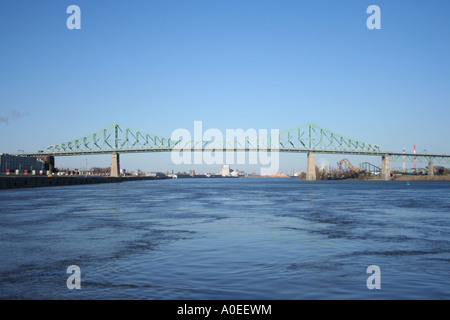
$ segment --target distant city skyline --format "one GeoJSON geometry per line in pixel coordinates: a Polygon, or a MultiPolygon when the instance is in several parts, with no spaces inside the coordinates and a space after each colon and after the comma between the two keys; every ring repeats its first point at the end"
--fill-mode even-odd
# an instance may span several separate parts
{"type": "MultiPolygon", "coordinates": [[[[450,115],[450,31],[447,21],[450,5],[449,1],[353,1],[349,2],[270,0],[227,1],[177,0],[172,1],[94,2],[85,0],[45,2],[19,0],[0,2],[0,153],[32,152],[86,135],[115,122],[146,132],[168,137],[178,128],[191,129],[194,121],[203,121],[205,128],[230,129],[277,129],[284,131],[312,122],[339,134],[380,146],[382,150],[412,152],[415,144],[418,152],[450,153],[448,120],[450,115]],[[66,22],[71,15],[65,11],[71,4],[81,8],[81,29],[68,29],[66,22]],[[370,15],[366,11],[373,4],[381,9],[381,29],[369,29],[366,23],[370,15]]],[[[169,153],[121,154],[121,167],[131,170],[220,172],[220,165],[174,165],[169,153]]],[[[56,167],[78,168],[111,165],[111,156],[95,156],[57,157],[56,167]]],[[[280,172],[303,171],[306,166],[306,154],[280,154],[280,172]]],[[[378,157],[316,155],[316,164],[336,166],[339,160],[346,157],[355,165],[365,161],[380,165],[378,157]]],[[[232,165],[232,169],[258,173],[258,166],[232,165]]],[[[402,167],[402,163],[391,163],[393,169],[402,167]]]]}

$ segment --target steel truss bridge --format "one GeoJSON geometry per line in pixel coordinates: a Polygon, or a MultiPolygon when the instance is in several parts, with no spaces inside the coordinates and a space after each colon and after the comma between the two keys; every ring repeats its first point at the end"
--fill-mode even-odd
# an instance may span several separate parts
{"type": "Polygon", "coordinates": [[[313,123],[309,123],[297,128],[275,134],[269,134],[267,129],[265,136],[249,130],[244,132],[244,139],[199,141],[188,139],[173,139],[143,132],[114,123],[98,131],[77,139],[54,145],[49,146],[44,150],[34,153],[29,153],[25,155],[38,157],[47,156],[67,156],[105,154],[134,153],[182,151],[230,151],[234,152],[243,151],[247,152],[264,150],[269,151],[316,154],[314,153],[380,156],[387,160],[387,164],[382,164],[382,170],[389,170],[389,161],[425,162],[430,164],[443,163],[450,163],[450,155],[444,154],[392,152],[382,150],[378,145],[364,142],[344,136],[323,128],[313,123]]]}

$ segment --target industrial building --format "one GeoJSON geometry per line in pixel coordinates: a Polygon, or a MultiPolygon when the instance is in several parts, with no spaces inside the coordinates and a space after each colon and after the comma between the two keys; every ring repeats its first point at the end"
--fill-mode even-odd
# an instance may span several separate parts
{"type": "Polygon", "coordinates": [[[38,172],[45,169],[45,162],[36,158],[32,157],[21,156],[2,153],[0,153],[0,173],[4,174],[5,173],[10,172],[14,173],[17,169],[21,173],[25,172],[25,170],[31,173],[33,171],[38,172]]]}
{"type": "Polygon", "coordinates": [[[230,176],[230,165],[224,165],[224,163],[221,167],[221,172],[219,173],[223,176],[230,176]]]}

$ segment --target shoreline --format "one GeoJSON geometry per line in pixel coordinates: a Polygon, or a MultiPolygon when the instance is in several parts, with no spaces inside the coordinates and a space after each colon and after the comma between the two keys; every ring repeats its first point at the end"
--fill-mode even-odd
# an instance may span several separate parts
{"type": "MultiPolygon", "coordinates": [[[[118,183],[130,181],[149,180],[157,180],[172,179],[171,177],[165,176],[136,176],[120,177],[98,176],[27,176],[0,176],[0,190],[10,189],[43,187],[76,185],[89,184],[112,183],[118,183]]],[[[450,176],[393,176],[389,181],[450,181],[450,176]]],[[[315,180],[318,181],[386,181],[376,177],[370,177],[368,178],[337,179],[335,180],[315,180]]],[[[269,178],[273,179],[282,178],[288,178],[302,180],[295,177],[278,177],[256,176],[244,176],[242,177],[233,177],[236,178],[269,178]]],[[[201,178],[198,176],[189,176],[187,175],[179,178],[185,178],[189,179],[196,178],[201,178]]]]}
{"type": "Polygon", "coordinates": [[[450,176],[395,176],[391,178],[391,181],[450,181],[450,176]]]}
{"type": "Polygon", "coordinates": [[[157,180],[168,179],[168,177],[139,176],[133,177],[85,176],[50,176],[52,177],[44,176],[0,176],[0,190],[5,189],[32,188],[41,187],[60,186],[107,183],[117,183],[140,180],[157,180]]]}
{"type": "MultiPolygon", "coordinates": [[[[450,176],[393,176],[388,180],[384,180],[378,177],[359,178],[337,179],[333,179],[327,180],[329,179],[322,180],[318,179],[315,181],[450,181],[450,176]]],[[[306,180],[304,179],[299,179],[302,180],[306,180]]]]}

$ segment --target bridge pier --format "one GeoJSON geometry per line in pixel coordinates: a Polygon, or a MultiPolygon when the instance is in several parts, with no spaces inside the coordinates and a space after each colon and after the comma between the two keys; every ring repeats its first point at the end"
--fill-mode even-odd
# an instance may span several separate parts
{"type": "Polygon", "coordinates": [[[314,153],[308,153],[307,156],[307,163],[306,180],[309,181],[315,181],[316,179],[315,161],[314,157],[314,153]]]}
{"type": "Polygon", "coordinates": [[[112,157],[111,173],[110,176],[113,177],[119,177],[120,175],[120,168],[119,153],[114,153],[113,152],[112,157]]]}
{"type": "Polygon", "coordinates": [[[389,155],[385,155],[382,157],[381,176],[382,180],[389,181],[390,179],[390,159],[389,155]]]}
{"type": "Polygon", "coordinates": [[[53,171],[55,166],[55,160],[54,156],[46,156],[39,158],[39,159],[43,161],[45,165],[44,169],[45,171],[49,171],[50,175],[53,171]]]}
{"type": "Polygon", "coordinates": [[[434,165],[432,161],[430,161],[428,165],[428,175],[430,176],[434,176],[434,165]]]}

